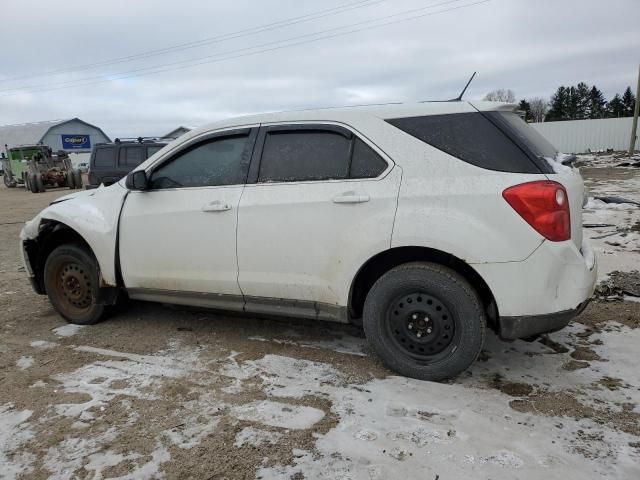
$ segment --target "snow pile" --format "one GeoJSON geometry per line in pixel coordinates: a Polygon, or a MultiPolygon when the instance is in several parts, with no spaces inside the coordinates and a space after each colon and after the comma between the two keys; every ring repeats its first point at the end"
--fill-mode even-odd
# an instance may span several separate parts
{"type": "Polygon", "coordinates": [[[554,158],[548,157],[544,157],[544,158],[556,174],[572,173],[575,169],[570,165],[566,165],[562,163],[565,161],[567,161],[573,158],[573,159],[577,158],[573,155],[566,154],[564,153],[558,152],[554,158]]]}

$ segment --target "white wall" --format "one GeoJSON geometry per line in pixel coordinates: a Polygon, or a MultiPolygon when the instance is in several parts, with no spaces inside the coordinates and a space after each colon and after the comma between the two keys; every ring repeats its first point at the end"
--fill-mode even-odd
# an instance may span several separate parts
{"type": "MultiPolygon", "coordinates": [[[[52,127],[42,141],[42,143],[51,147],[55,151],[63,148],[62,143],[62,134],[77,135],[86,135],[90,137],[91,148],[98,143],[109,142],[108,138],[104,136],[100,130],[84,123],[73,120],[52,127]]],[[[90,149],[80,150],[89,152],[92,150],[90,149]]]]}
{"type": "MultiPolygon", "coordinates": [[[[560,151],[566,153],[584,153],[588,151],[597,151],[610,149],[619,150],[627,150],[629,146],[632,123],[632,117],[621,118],[586,120],[562,121],[538,123],[529,124],[544,136],[560,151]]],[[[640,148],[637,143],[636,148],[640,148]]]]}

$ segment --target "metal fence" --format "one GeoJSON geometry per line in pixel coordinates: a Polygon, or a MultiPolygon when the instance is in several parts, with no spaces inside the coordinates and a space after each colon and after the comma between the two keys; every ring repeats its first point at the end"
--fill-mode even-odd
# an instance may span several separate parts
{"type": "Polygon", "coordinates": [[[585,120],[564,121],[537,123],[529,124],[537,130],[551,142],[556,148],[565,153],[580,153],[610,150],[625,150],[629,148],[632,121],[631,117],[620,118],[585,120]]]}

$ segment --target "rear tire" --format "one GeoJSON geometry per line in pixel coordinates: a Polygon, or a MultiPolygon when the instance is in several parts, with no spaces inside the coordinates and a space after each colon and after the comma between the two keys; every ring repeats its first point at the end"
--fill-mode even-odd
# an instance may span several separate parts
{"type": "Polygon", "coordinates": [[[387,366],[399,374],[423,380],[437,381],[452,378],[464,371],[475,361],[484,343],[486,324],[484,311],[478,295],[465,279],[453,270],[438,264],[428,263],[410,263],[393,268],[378,279],[366,297],[363,314],[363,325],[369,344],[387,366]]]}
{"type": "Polygon", "coordinates": [[[82,325],[96,324],[105,316],[106,307],[96,303],[99,290],[99,267],[96,259],[87,249],[78,244],[65,244],[54,249],[48,257],[45,264],[44,277],[45,288],[48,296],[55,310],[70,323],[82,325]]]}
{"type": "Polygon", "coordinates": [[[7,188],[15,188],[16,186],[16,182],[5,173],[4,175],[3,173],[3,179],[4,183],[7,188]]]}
{"type": "Polygon", "coordinates": [[[37,192],[41,192],[39,193],[45,192],[45,189],[41,174],[36,174],[35,177],[35,182],[37,190],[37,192]]]}
{"type": "Polygon", "coordinates": [[[81,172],[77,170],[74,170],[73,172],[75,187],[77,189],[82,189],[83,185],[82,176],[81,172]]]}
{"type": "Polygon", "coordinates": [[[37,175],[35,174],[28,174],[28,178],[29,188],[32,193],[38,193],[37,177],[37,175]]]}

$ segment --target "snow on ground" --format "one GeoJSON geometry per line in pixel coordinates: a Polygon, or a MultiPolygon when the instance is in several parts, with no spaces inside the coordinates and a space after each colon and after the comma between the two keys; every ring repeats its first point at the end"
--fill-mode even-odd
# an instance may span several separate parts
{"type": "MultiPolygon", "coordinates": [[[[506,343],[489,334],[481,358],[464,374],[449,383],[426,382],[394,376],[355,374],[348,369],[353,362],[370,362],[363,336],[336,332],[319,339],[303,335],[304,328],[252,335],[249,331],[240,342],[229,345],[217,340],[187,345],[173,333],[163,338],[167,345],[138,353],[123,351],[115,338],[97,348],[75,325],[53,328],[54,342],[36,337],[25,354],[10,361],[27,376],[44,363],[38,356],[60,351],[77,362],[71,368],[58,370],[38,380],[30,376],[28,391],[48,397],[45,411],[36,412],[9,402],[0,405],[0,477],[10,479],[38,472],[42,478],[64,479],[83,478],[160,478],[182,453],[228,458],[208,447],[211,438],[228,438],[225,448],[238,450],[238,457],[257,455],[257,479],[364,479],[531,479],[640,478],[640,439],[635,418],[640,414],[640,371],[637,366],[640,331],[610,320],[600,331],[576,323],[543,341],[506,343]],[[40,450],[38,442],[53,425],[69,426],[40,450]],[[311,441],[299,442],[306,431],[311,441]]],[[[621,178],[617,173],[611,178],[588,181],[591,198],[586,206],[584,222],[601,226],[584,229],[596,249],[601,273],[639,268],[639,209],[634,204],[607,204],[592,197],[617,195],[640,202],[639,176],[621,178]]],[[[604,170],[608,165],[598,156],[591,165],[604,170]]]]}
{"type": "Polygon", "coordinates": [[[618,270],[627,271],[640,268],[640,206],[632,203],[609,203],[593,198],[598,196],[617,197],[640,203],[640,168],[628,167],[614,167],[627,159],[615,158],[611,155],[590,156],[579,156],[579,161],[583,166],[595,169],[600,174],[584,179],[589,197],[588,203],[584,208],[583,223],[590,227],[585,229],[585,234],[590,240],[598,258],[599,279],[605,278],[611,271],[618,270]]]}
{"type": "Polygon", "coordinates": [[[0,476],[8,479],[15,478],[19,475],[29,473],[32,469],[32,465],[35,456],[29,452],[20,452],[22,445],[33,437],[33,433],[27,420],[30,418],[33,412],[26,410],[19,410],[10,404],[0,405],[0,465],[2,469],[0,476]],[[11,454],[11,462],[8,458],[8,454],[11,454]]]}
{"type": "Polygon", "coordinates": [[[69,337],[75,335],[81,331],[86,326],[70,324],[67,324],[56,328],[52,330],[57,336],[62,337],[69,337]]]}

